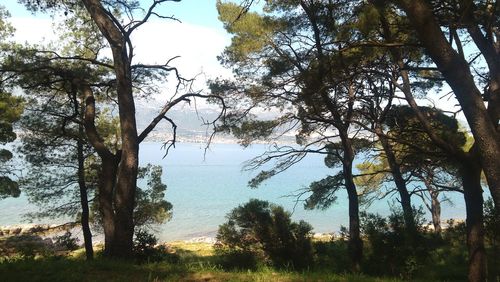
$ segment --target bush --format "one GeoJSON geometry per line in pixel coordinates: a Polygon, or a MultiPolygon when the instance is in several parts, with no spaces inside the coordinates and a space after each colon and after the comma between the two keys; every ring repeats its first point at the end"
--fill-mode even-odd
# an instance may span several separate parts
{"type": "Polygon", "coordinates": [[[216,247],[215,252],[217,256],[216,263],[226,270],[232,271],[233,270],[257,270],[259,267],[259,262],[257,256],[253,252],[244,250],[224,248],[216,247]]]}
{"type": "Polygon", "coordinates": [[[418,242],[411,244],[406,231],[402,211],[400,210],[393,210],[391,215],[387,219],[377,214],[361,212],[361,229],[367,243],[367,250],[365,253],[364,270],[370,274],[399,276],[405,279],[410,279],[426,262],[432,249],[436,244],[435,239],[429,236],[425,237],[425,233],[422,229],[423,223],[423,212],[419,210],[414,210],[415,219],[418,229],[418,234],[414,237],[418,242]]]}
{"type": "Polygon", "coordinates": [[[349,258],[348,245],[347,241],[341,238],[333,239],[329,241],[317,241],[313,242],[315,255],[315,262],[314,267],[320,270],[324,269],[328,269],[335,273],[342,273],[351,268],[351,262],[349,258]]]}
{"type": "Polygon", "coordinates": [[[72,237],[72,233],[70,231],[66,231],[66,233],[62,235],[54,237],[54,241],[56,246],[72,251],[78,249],[79,247],[78,243],[79,239],[75,237],[72,237]]]}
{"type": "Polygon", "coordinates": [[[310,265],[312,261],[312,246],[310,233],[312,228],[309,224],[303,221],[296,223],[291,221],[289,212],[284,211],[282,207],[271,204],[266,201],[252,199],[249,202],[234,209],[227,215],[228,221],[219,227],[217,238],[219,243],[217,248],[219,253],[228,256],[234,256],[243,258],[251,264],[255,263],[247,257],[250,253],[257,261],[278,267],[288,267],[298,269],[304,268],[310,265]]]}
{"type": "Polygon", "coordinates": [[[489,198],[484,204],[484,213],[485,235],[485,239],[488,249],[487,248],[488,253],[489,273],[489,280],[494,281],[498,281],[500,277],[500,260],[498,255],[500,252],[500,211],[494,207],[493,199],[489,198]]]}
{"type": "Polygon", "coordinates": [[[141,263],[144,262],[153,262],[166,261],[172,263],[177,263],[180,259],[178,255],[173,253],[169,253],[167,249],[163,246],[156,246],[158,242],[158,238],[154,235],[143,229],[136,230],[134,241],[134,256],[137,261],[141,263]]]}

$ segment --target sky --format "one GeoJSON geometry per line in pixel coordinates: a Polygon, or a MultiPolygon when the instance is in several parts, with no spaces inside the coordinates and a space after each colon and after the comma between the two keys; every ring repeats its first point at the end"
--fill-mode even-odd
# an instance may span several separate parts
{"type": "MultiPolygon", "coordinates": [[[[224,31],[222,23],[217,19],[216,0],[183,0],[179,2],[168,1],[162,4],[157,11],[162,15],[176,17],[180,22],[169,20],[154,18],[134,32],[132,38],[135,54],[134,63],[162,64],[174,56],[181,56],[172,62],[172,65],[178,68],[182,76],[188,78],[197,77],[194,90],[206,89],[206,80],[218,77],[227,77],[231,75],[231,71],[221,66],[216,58],[230,42],[230,36],[224,31]]],[[[3,0],[1,4],[11,13],[10,21],[16,29],[15,40],[20,42],[45,43],[55,39],[52,24],[52,19],[47,15],[42,13],[32,14],[14,0],[3,0]]],[[[164,100],[160,97],[170,97],[173,92],[173,85],[165,87],[164,93],[157,94],[158,100],[164,100]]],[[[146,5],[152,1],[140,0],[146,5]]]]}
{"type": "MultiPolygon", "coordinates": [[[[174,56],[181,56],[171,64],[178,68],[182,76],[188,78],[197,77],[193,89],[207,91],[207,80],[219,77],[231,77],[231,71],[221,66],[216,57],[221,54],[225,46],[230,45],[230,35],[227,34],[218,18],[216,7],[216,0],[183,0],[179,2],[168,1],[162,4],[158,10],[159,14],[167,16],[175,16],[181,23],[170,20],[153,19],[136,31],[132,36],[135,52],[134,63],[162,64],[174,56]]],[[[17,41],[40,42],[46,42],[54,38],[53,30],[50,17],[42,13],[33,15],[15,0],[3,0],[1,4],[7,8],[11,14],[11,20],[17,31],[15,37],[17,41]]],[[[441,93],[430,93],[420,104],[433,105],[451,111],[455,111],[459,108],[456,99],[442,98],[443,94],[449,92],[449,87],[445,86],[441,93]]],[[[154,96],[161,102],[164,102],[171,97],[175,86],[171,84],[163,88],[163,92],[154,96]]],[[[465,124],[463,114],[459,114],[458,118],[465,124]]],[[[146,5],[152,1],[149,0],[140,0],[146,5]]],[[[207,105],[200,103],[202,107],[207,105]]]]}

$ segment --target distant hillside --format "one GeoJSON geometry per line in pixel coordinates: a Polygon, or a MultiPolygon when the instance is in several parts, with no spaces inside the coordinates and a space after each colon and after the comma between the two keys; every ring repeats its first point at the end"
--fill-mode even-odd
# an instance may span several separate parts
{"type": "MultiPolygon", "coordinates": [[[[168,111],[167,116],[175,122],[177,126],[177,137],[179,141],[186,142],[206,142],[207,137],[212,133],[212,127],[203,123],[214,121],[220,113],[218,109],[205,107],[196,109],[194,106],[187,104],[180,104],[168,111]]],[[[136,102],[136,111],[137,123],[139,131],[143,129],[154,119],[164,105],[158,101],[152,99],[147,101],[141,100],[136,102]]],[[[172,137],[172,129],[170,124],[166,121],[162,121],[148,137],[147,141],[165,141],[172,137]]],[[[215,141],[222,143],[235,143],[238,141],[231,135],[217,134],[215,141]]],[[[275,114],[268,112],[260,114],[259,118],[266,119],[271,119],[275,114]]],[[[281,138],[287,143],[294,142],[295,138],[291,136],[281,138]]]]}
{"type": "MultiPolygon", "coordinates": [[[[204,124],[204,122],[210,122],[216,119],[220,112],[215,109],[204,108],[196,110],[194,106],[190,106],[187,104],[179,104],[167,113],[167,117],[173,120],[177,126],[177,135],[180,140],[189,140],[194,139],[193,141],[200,139],[208,133],[211,134],[211,128],[204,124]]],[[[137,125],[140,131],[146,127],[156,116],[164,105],[154,100],[150,101],[140,101],[136,103],[136,109],[137,125]]],[[[147,140],[154,141],[162,141],[171,136],[172,132],[171,125],[166,121],[162,121],[149,136],[147,140]]]]}

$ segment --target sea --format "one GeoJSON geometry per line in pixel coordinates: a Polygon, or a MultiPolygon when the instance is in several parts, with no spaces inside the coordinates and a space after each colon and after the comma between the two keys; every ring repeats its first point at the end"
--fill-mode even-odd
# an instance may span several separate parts
{"type": "MultiPolygon", "coordinates": [[[[304,196],[298,200],[297,195],[312,182],[336,173],[338,171],[325,167],[324,156],[319,154],[310,154],[290,168],[266,181],[258,188],[249,188],[248,183],[260,170],[244,170],[247,161],[269,150],[269,144],[256,144],[245,148],[237,144],[211,144],[207,150],[205,143],[178,143],[166,153],[161,142],[145,142],[140,146],[140,164],[162,165],[163,171],[162,181],[167,185],[166,199],[173,204],[173,215],[170,221],[153,228],[159,240],[164,242],[197,238],[214,238],[219,225],[226,221],[226,215],[234,208],[253,198],[264,200],[281,205],[292,214],[292,220],[303,220],[311,224],[315,233],[329,233],[339,231],[341,226],[348,226],[348,204],[346,190],[340,189],[337,193],[337,201],[327,210],[304,210],[303,205],[304,196]]],[[[28,220],[22,215],[40,208],[30,203],[26,197],[22,195],[18,198],[9,198],[0,200],[0,226],[8,226],[22,224],[28,220]]],[[[462,195],[458,193],[445,194],[451,200],[442,204],[442,219],[465,219],[465,208],[462,195]]],[[[397,195],[391,194],[382,199],[374,201],[370,206],[362,206],[362,210],[387,216],[393,207],[398,207],[397,195]]],[[[48,219],[38,223],[51,224],[65,222],[61,219],[48,219]]],[[[415,196],[412,201],[416,207],[424,204],[415,196]]],[[[428,213],[425,218],[431,219],[428,213]]]]}

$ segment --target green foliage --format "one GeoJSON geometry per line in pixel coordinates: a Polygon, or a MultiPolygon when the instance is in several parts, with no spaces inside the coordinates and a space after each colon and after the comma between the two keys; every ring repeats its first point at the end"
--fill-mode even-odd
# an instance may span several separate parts
{"type": "Polygon", "coordinates": [[[162,245],[157,247],[158,239],[155,235],[143,229],[139,229],[135,232],[134,245],[133,250],[135,258],[139,263],[152,262],[159,262],[161,261],[169,263],[176,263],[179,261],[179,257],[176,254],[167,252],[166,248],[162,245]]]}
{"type": "MultiPolygon", "coordinates": [[[[408,106],[393,106],[389,111],[384,122],[384,128],[388,137],[387,149],[391,150],[395,158],[394,166],[398,169],[407,184],[414,181],[425,181],[426,193],[438,193],[444,189],[439,186],[460,187],[457,171],[457,162],[432,141],[424,129],[413,110],[408,106]]],[[[385,148],[379,142],[373,146],[373,160],[366,160],[356,166],[360,175],[355,178],[356,184],[364,189],[367,194],[383,191],[383,187],[393,189],[394,185],[383,185],[394,181],[385,148]]],[[[469,150],[472,141],[460,126],[456,118],[446,115],[442,110],[435,108],[419,107],[423,114],[427,116],[435,134],[444,140],[451,146],[458,150],[462,149],[469,150]]]]}
{"type": "Polygon", "coordinates": [[[350,263],[348,245],[347,241],[342,238],[333,238],[329,241],[313,241],[314,253],[314,262],[313,269],[330,269],[336,273],[341,273],[345,271],[350,268],[350,263]]]}
{"type": "Polygon", "coordinates": [[[357,164],[356,167],[360,175],[354,179],[356,186],[362,187],[366,190],[370,191],[374,191],[380,187],[385,178],[388,171],[388,165],[385,158],[381,160],[378,158],[378,162],[369,162],[367,161],[357,164]]]}
{"type": "MultiPolygon", "coordinates": [[[[407,163],[418,162],[430,155],[434,155],[438,157],[444,154],[437,148],[425,132],[420,122],[412,109],[408,106],[394,106],[387,116],[386,123],[389,128],[389,134],[397,140],[412,144],[418,144],[419,152],[412,147],[406,146],[405,150],[407,163]]],[[[440,109],[425,107],[420,107],[420,111],[425,115],[431,124],[435,134],[455,148],[462,148],[467,142],[466,134],[460,130],[458,122],[456,119],[445,114],[440,109]]]]}
{"type": "Polygon", "coordinates": [[[232,42],[231,46],[226,48],[224,55],[226,57],[225,62],[232,62],[244,60],[247,57],[262,50],[268,43],[271,35],[279,26],[279,24],[271,18],[263,16],[253,12],[245,12],[240,5],[228,2],[224,3],[219,0],[217,3],[217,8],[219,15],[219,20],[223,22],[225,29],[230,33],[236,35],[232,38],[232,42]]]}
{"type": "MultiPolygon", "coordinates": [[[[167,187],[162,181],[162,167],[158,165],[153,165],[149,164],[144,167],[139,167],[138,180],[138,185],[135,196],[136,196],[134,211],[133,215],[134,223],[138,230],[152,228],[156,225],[162,224],[171,219],[173,207],[171,203],[165,200],[165,194],[167,187]]],[[[102,218],[99,209],[98,202],[94,201],[91,210],[91,221],[95,228],[100,230],[102,226],[102,218]]]]}
{"type": "Polygon", "coordinates": [[[292,222],[290,218],[290,213],[284,211],[282,207],[274,205],[264,201],[253,199],[247,203],[234,209],[227,215],[228,221],[220,226],[217,235],[217,239],[220,244],[218,249],[222,254],[226,254],[228,259],[239,257],[245,260],[246,263],[255,266],[254,261],[249,254],[251,254],[259,261],[271,264],[277,267],[305,268],[312,262],[312,248],[310,234],[312,228],[308,223],[301,221],[298,223],[292,222]]]}
{"type": "Polygon", "coordinates": [[[251,141],[265,138],[271,135],[273,131],[279,123],[275,120],[267,121],[261,121],[254,120],[250,121],[246,121],[242,123],[239,127],[233,127],[232,133],[236,137],[241,140],[240,143],[246,146],[249,145],[251,141]]]}
{"type": "Polygon", "coordinates": [[[20,195],[21,191],[20,191],[18,182],[17,182],[13,180],[9,177],[4,176],[0,176],[0,199],[2,199],[8,197],[17,197],[20,195]]]}
{"type": "Polygon", "coordinates": [[[78,249],[79,247],[78,243],[79,239],[75,237],[73,237],[73,235],[70,231],[66,231],[63,235],[61,235],[54,237],[54,244],[58,246],[71,251],[78,249]]]}
{"type": "Polygon", "coordinates": [[[241,271],[246,270],[250,270],[255,271],[262,267],[264,263],[254,251],[245,250],[237,249],[233,249],[222,247],[217,247],[215,251],[217,256],[216,263],[226,270],[237,270],[241,271]]]}
{"type": "Polygon", "coordinates": [[[2,6],[0,6],[0,52],[6,46],[4,45],[8,45],[7,40],[8,39],[12,36],[15,29],[14,28],[8,21],[8,19],[10,16],[9,12],[2,6]]]}
{"type": "Polygon", "coordinates": [[[485,236],[486,238],[493,247],[500,248],[500,211],[494,207],[494,201],[490,198],[484,202],[484,214],[485,236]]]}
{"type": "Polygon", "coordinates": [[[337,200],[336,192],[344,187],[344,176],[342,170],[333,176],[328,176],[320,181],[316,181],[310,184],[308,190],[313,193],[306,199],[304,206],[307,209],[313,209],[317,208],[325,210],[331,206],[337,200]]]}
{"type": "Polygon", "coordinates": [[[13,123],[19,120],[24,108],[22,99],[11,95],[11,94],[0,91],[0,144],[3,145],[16,139],[16,135],[13,130],[13,123]]]}
{"type": "Polygon", "coordinates": [[[253,188],[257,188],[261,183],[277,174],[277,170],[276,169],[273,169],[269,170],[264,170],[260,172],[248,182],[249,187],[253,188]]]}
{"type": "Polygon", "coordinates": [[[12,125],[19,120],[24,109],[23,100],[8,93],[3,92],[0,87],[0,147],[0,172],[0,199],[11,196],[17,198],[20,194],[19,186],[17,181],[13,180],[13,174],[15,170],[12,168],[13,164],[11,161],[13,156],[9,149],[1,148],[6,144],[15,140],[17,138],[12,125]]]}
{"type": "Polygon", "coordinates": [[[485,240],[486,245],[489,246],[488,255],[489,272],[489,276],[492,281],[500,276],[500,259],[498,255],[500,252],[500,211],[494,207],[494,203],[491,197],[484,204],[484,218],[485,240]]]}
{"type": "Polygon", "coordinates": [[[406,279],[411,279],[424,265],[434,244],[433,239],[427,239],[423,237],[423,212],[420,210],[414,210],[415,220],[419,229],[416,238],[421,241],[413,247],[409,242],[404,222],[402,211],[398,210],[394,210],[388,218],[384,218],[377,214],[372,214],[364,212],[361,213],[361,227],[362,233],[368,244],[368,250],[365,255],[366,257],[364,264],[365,271],[370,274],[400,276],[406,279]]]}
{"type": "Polygon", "coordinates": [[[0,272],[4,281],[59,281],[63,282],[82,281],[119,281],[123,282],[150,281],[222,281],[261,282],[276,281],[285,282],[308,281],[341,281],[364,282],[394,282],[401,281],[400,279],[371,277],[358,274],[333,273],[328,267],[317,270],[306,270],[298,272],[293,271],[264,268],[257,271],[225,271],[205,262],[204,257],[196,256],[194,261],[182,262],[178,264],[164,263],[151,263],[137,264],[122,260],[112,260],[97,258],[93,261],[84,261],[78,258],[65,257],[61,258],[50,258],[34,260],[11,260],[0,263],[0,272]]]}
{"type": "MultiPolygon", "coordinates": [[[[341,142],[329,142],[325,147],[328,154],[325,158],[325,165],[330,168],[335,168],[342,167],[342,165],[344,146],[341,142]]],[[[355,154],[357,154],[369,150],[371,147],[372,142],[370,140],[361,138],[350,138],[351,147],[355,154]]]]}
{"type": "Polygon", "coordinates": [[[66,95],[50,93],[38,93],[37,97],[30,93],[27,106],[26,112],[20,121],[20,126],[24,132],[18,150],[23,156],[25,169],[28,173],[22,178],[20,184],[29,201],[40,208],[28,216],[32,218],[54,218],[62,216],[69,216],[77,220],[80,209],[80,193],[78,185],[78,169],[84,169],[86,174],[85,180],[88,196],[92,198],[97,182],[90,176],[98,174],[93,164],[92,151],[85,139],[79,132],[79,126],[76,122],[80,117],[66,95]],[[84,167],[79,168],[77,146],[78,142],[83,142],[83,154],[86,158],[84,167]]]}
{"type": "Polygon", "coordinates": [[[143,227],[151,225],[160,224],[170,220],[172,213],[172,204],[164,199],[167,186],[161,181],[162,171],[162,166],[148,164],[146,167],[139,168],[138,179],[146,179],[147,189],[137,187],[139,188],[136,191],[136,206],[134,210],[134,220],[135,226],[139,226],[143,227]]]}

